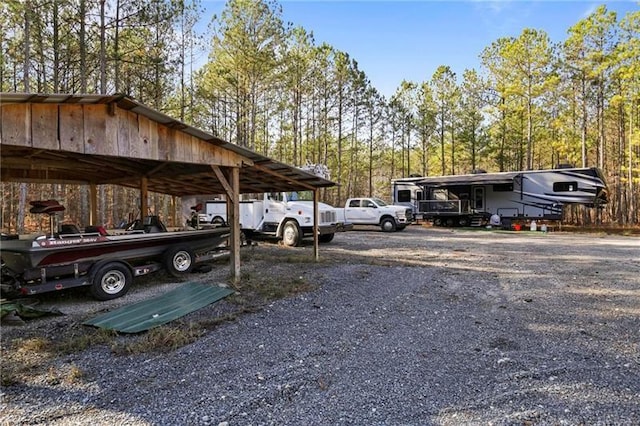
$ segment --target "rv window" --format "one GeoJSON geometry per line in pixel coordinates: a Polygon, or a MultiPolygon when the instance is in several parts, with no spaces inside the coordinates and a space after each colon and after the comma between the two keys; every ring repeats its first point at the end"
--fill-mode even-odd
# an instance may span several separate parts
{"type": "Polygon", "coordinates": [[[445,189],[433,189],[432,191],[432,195],[431,199],[434,200],[446,200],[449,198],[448,195],[448,191],[445,189]]]}
{"type": "Polygon", "coordinates": [[[411,190],[399,190],[397,193],[397,202],[411,202],[411,190]]]}
{"type": "Polygon", "coordinates": [[[577,182],[554,182],[553,187],[553,191],[556,192],[571,192],[576,191],[578,187],[577,182]]]}
{"type": "Polygon", "coordinates": [[[494,184],[493,187],[493,192],[509,192],[513,191],[513,183],[509,183],[507,184],[494,184]]]}

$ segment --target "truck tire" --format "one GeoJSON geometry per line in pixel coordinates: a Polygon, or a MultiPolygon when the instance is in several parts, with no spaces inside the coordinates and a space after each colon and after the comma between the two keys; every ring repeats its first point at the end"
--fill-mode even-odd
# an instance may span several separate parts
{"type": "Polygon", "coordinates": [[[392,232],[396,230],[396,224],[394,219],[387,217],[388,218],[383,218],[380,224],[381,230],[384,232],[392,232]]]}
{"type": "Polygon", "coordinates": [[[300,245],[301,241],[301,233],[299,228],[297,224],[294,220],[290,220],[284,224],[282,234],[282,241],[285,246],[294,247],[300,245]]]}
{"type": "Polygon", "coordinates": [[[333,233],[329,233],[331,234],[325,234],[319,235],[318,240],[321,243],[327,243],[331,242],[334,238],[335,234],[333,233]]]}
{"type": "Polygon", "coordinates": [[[177,278],[189,272],[193,269],[195,261],[195,256],[192,250],[185,247],[178,246],[178,247],[169,248],[165,253],[163,257],[163,265],[170,275],[177,278]]]}
{"type": "Polygon", "coordinates": [[[117,262],[111,262],[103,265],[97,270],[93,277],[90,289],[92,296],[98,300],[104,301],[114,299],[125,295],[129,288],[133,279],[130,269],[124,264],[117,262]]]}

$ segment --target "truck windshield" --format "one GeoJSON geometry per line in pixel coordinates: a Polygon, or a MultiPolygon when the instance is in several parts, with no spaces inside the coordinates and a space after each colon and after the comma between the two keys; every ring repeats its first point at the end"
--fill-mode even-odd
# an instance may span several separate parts
{"type": "Polygon", "coordinates": [[[296,191],[292,192],[287,192],[287,199],[290,201],[313,201],[313,191],[296,191]]]}
{"type": "Polygon", "coordinates": [[[381,207],[388,205],[382,200],[378,198],[373,198],[373,199],[376,203],[377,204],[381,207]]]}

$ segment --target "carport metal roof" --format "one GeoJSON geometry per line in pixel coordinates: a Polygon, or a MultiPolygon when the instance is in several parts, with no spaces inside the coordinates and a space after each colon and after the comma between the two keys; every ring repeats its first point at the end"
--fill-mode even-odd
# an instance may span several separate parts
{"type": "MultiPolygon", "coordinates": [[[[2,181],[114,184],[139,189],[141,176],[147,177],[147,190],[177,196],[224,193],[225,189],[213,172],[210,164],[191,162],[179,162],[106,155],[100,155],[64,150],[50,150],[10,144],[2,139],[0,159],[2,181]]],[[[41,104],[73,104],[90,105],[107,104],[141,115],[170,129],[177,130],[234,153],[243,158],[240,174],[239,193],[256,193],[286,191],[332,187],[335,183],[274,160],[250,150],[228,142],[148,107],[124,95],[40,94],[10,93],[0,93],[0,105],[24,103],[41,104]]],[[[5,118],[3,113],[0,117],[0,129],[5,118]]],[[[58,138],[58,134],[51,137],[58,138]]]]}

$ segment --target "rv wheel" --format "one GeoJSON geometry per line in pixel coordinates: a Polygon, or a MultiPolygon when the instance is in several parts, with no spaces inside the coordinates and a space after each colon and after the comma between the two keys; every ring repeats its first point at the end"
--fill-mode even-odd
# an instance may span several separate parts
{"type": "Polygon", "coordinates": [[[122,296],[126,294],[133,279],[131,272],[127,266],[116,262],[112,262],[101,266],[94,275],[90,289],[92,296],[99,300],[111,300],[122,296]]]}
{"type": "Polygon", "coordinates": [[[392,232],[396,230],[396,224],[394,220],[390,218],[384,218],[381,222],[380,226],[383,232],[392,232]]]}
{"type": "Polygon", "coordinates": [[[296,222],[292,220],[286,222],[283,229],[282,234],[282,241],[284,245],[291,247],[295,247],[299,245],[301,241],[300,232],[299,228],[296,222]]]}
{"type": "Polygon", "coordinates": [[[193,268],[195,261],[194,253],[189,249],[185,247],[175,247],[167,250],[164,255],[163,264],[172,277],[179,277],[186,273],[190,272],[193,268]]]}

